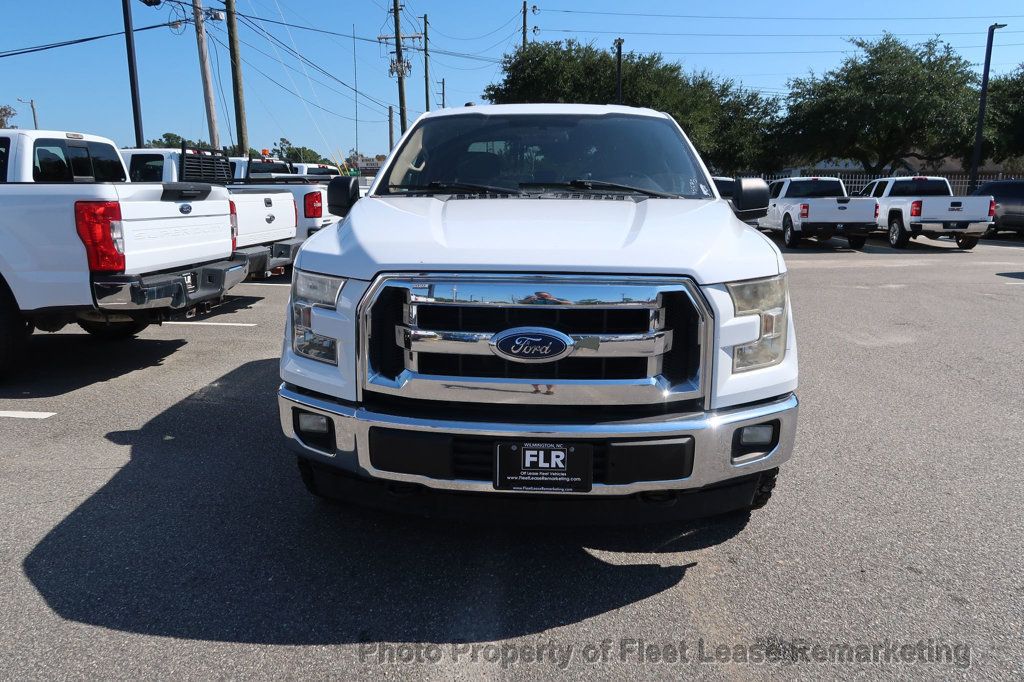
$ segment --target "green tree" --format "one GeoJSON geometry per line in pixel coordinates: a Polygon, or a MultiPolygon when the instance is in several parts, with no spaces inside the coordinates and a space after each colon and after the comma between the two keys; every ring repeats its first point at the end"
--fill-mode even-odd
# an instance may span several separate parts
{"type": "Polygon", "coordinates": [[[998,162],[1004,162],[1010,158],[1024,156],[1024,63],[1013,73],[992,79],[989,86],[988,106],[986,116],[986,136],[991,152],[991,157],[998,162]]]}
{"type": "Polygon", "coordinates": [[[165,132],[160,138],[149,140],[146,146],[157,148],[180,148],[183,143],[189,148],[210,149],[211,145],[207,142],[203,140],[191,140],[175,133],[169,132],[165,132]]]}
{"type": "Polygon", "coordinates": [[[0,105],[0,128],[9,128],[13,127],[9,121],[17,115],[17,111],[12,106],[6,105],[0,105]]]}
{"type": "Polygon", "coordinates": [[[794,151],[798,160],[814,162],[830,158],[856,159],[867,172],[875,173],[905,165],[913,158],[925,166],[936,165],[949,155],[968,159],[977,111],[976,76],[969,63],[944,42],[934,39],[916,46],[907,45],[890,34],[876,41],[850,40],[862,52],[846,59],[841,66],[820,76],[812,75],[791,80],[787,114],[784,127],[786,146],[794,151]]]}
{"type": "Polygon", "coordinates": [[[288,139],[281,137],[278,142],[271,150],[272,154],[276,157],[289,162],[296,163],[333,163],[330,159],[326,158],[317,151],[307,147],[295,147],[288,139]]]}
{"type": "MultiPolygon", "coordinates": [[[[730,81],[719,79],[706,72],[685,73],[679,64],[665,62],[660,54],[641,54],[630,52],[622,56],[623,101],[626,105],[646,107],[669,113],[680,123],[707,163],[720,172],[760,168],[760,164],[774,161],[768,152],[771,132],[779,109],[779,101],[761,97],[759,93],[740,90],[730,81]]],[[[484,98],[493,103],[523,103],[562,102],[604,104],[614,102],[616,97],[616,63],[612,51],[569,40],[532,43],[502,58],[502,81],[486,86],[484,98]]]]}

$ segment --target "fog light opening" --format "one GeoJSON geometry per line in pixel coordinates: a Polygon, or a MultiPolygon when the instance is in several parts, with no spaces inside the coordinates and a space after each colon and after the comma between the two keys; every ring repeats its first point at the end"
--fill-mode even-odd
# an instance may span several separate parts
{"type": "Polygon", "coordinates": [[[734,464],[739,464],[758,459],[770,453],[778,446],[780,435],[780,423],[777,419],[769,422],[744,426],[736,429],[734,433],[731,459],[734,464]]]}
{"type": "Polygon", "coordinates": [[[293,420],[294,429],[297,439],[308,447],[334,457],[336,450],[335,434],[333,420],[327,416],[295,408],[293,420]]]}

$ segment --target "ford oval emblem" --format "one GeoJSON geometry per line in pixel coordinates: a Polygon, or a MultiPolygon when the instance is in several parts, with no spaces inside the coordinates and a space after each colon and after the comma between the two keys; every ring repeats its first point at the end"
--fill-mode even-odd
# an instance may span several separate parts
{"type": "Polygon", "coordinates": [[[574,349],[574,339],[556,330],[532,327],[518,327],[496,333],[490,340],[490,349],[498,356],[512,361],[524,363],[540,363],[556,361],[572,353],[574,349]]]}
{"type": "Polygon", "coordinates": [[[182,214],[186,215],[190,214],[192,210],[192,206],[188,203],[179,205],[179,210],[182,214]]]}

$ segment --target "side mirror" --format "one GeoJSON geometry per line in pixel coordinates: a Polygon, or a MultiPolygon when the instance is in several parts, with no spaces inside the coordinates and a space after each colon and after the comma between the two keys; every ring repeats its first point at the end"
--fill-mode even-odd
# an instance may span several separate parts
{"type": "Polygon", "coordinates": [[[350,176],[337,176],[330,180],[327,190],[328,200],[328,211],[333,214],[342,217],[346,216],[356,201],[360,198],[358,178],[350,176]]]}
{"type": "Polygon", "coordinates": [[[767,183],[759,178],[741,178],[736,180],[734,190],[731,198],[735,214],[744,221],[752,220],[766,216],[769,203],[769,191],[767,183]]]}

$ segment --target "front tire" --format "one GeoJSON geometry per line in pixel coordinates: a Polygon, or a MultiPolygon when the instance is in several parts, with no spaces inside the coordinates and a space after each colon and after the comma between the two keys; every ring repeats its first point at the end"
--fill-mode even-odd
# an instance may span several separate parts
{"type": "Polygon", "coordinates": [[[792,249],[799,248],[800,238],[794,231],[791,219],[790,219],[788,215],[784,218],[783,225],[783,242],[786,247],[792,249]]]}
{"type": "Polygon", "coordinates": [[[133,337],[148,327],[150,323],[142,321],[120,322],[99,322],[83,320],[79,320],[78,325],[85,331],[96,338],[109,341],[123,340],[133,337]]]}
{"type": "Polygon", "coordinates": [[[955,235],[955,241],[958,247],[962,250],[971,250],[977,245],[979,240],[978,237],[970,236],[961,234],[955,235]]]}
{"type": "Polygon", "coordinates": [[[848,236],[848,242],[850,249],[862,249],[866,245],[867,237],[865,236],[848,236]]]}
{"type": "Polygon", "coordinates": [[[909,242],[909,235],[903,227],[901,218],[897,217],[892,217],[889,222],[888,237],[891,247],[895,249],[905,249],[909,242]]]}
{"type": "Polygon", "coordinates": [[[751,510],[761,509],[768,504],[777,481],[779,470],[780,469],[777,468],[762,472],[757,488],[750,506],[751,510]]]}

